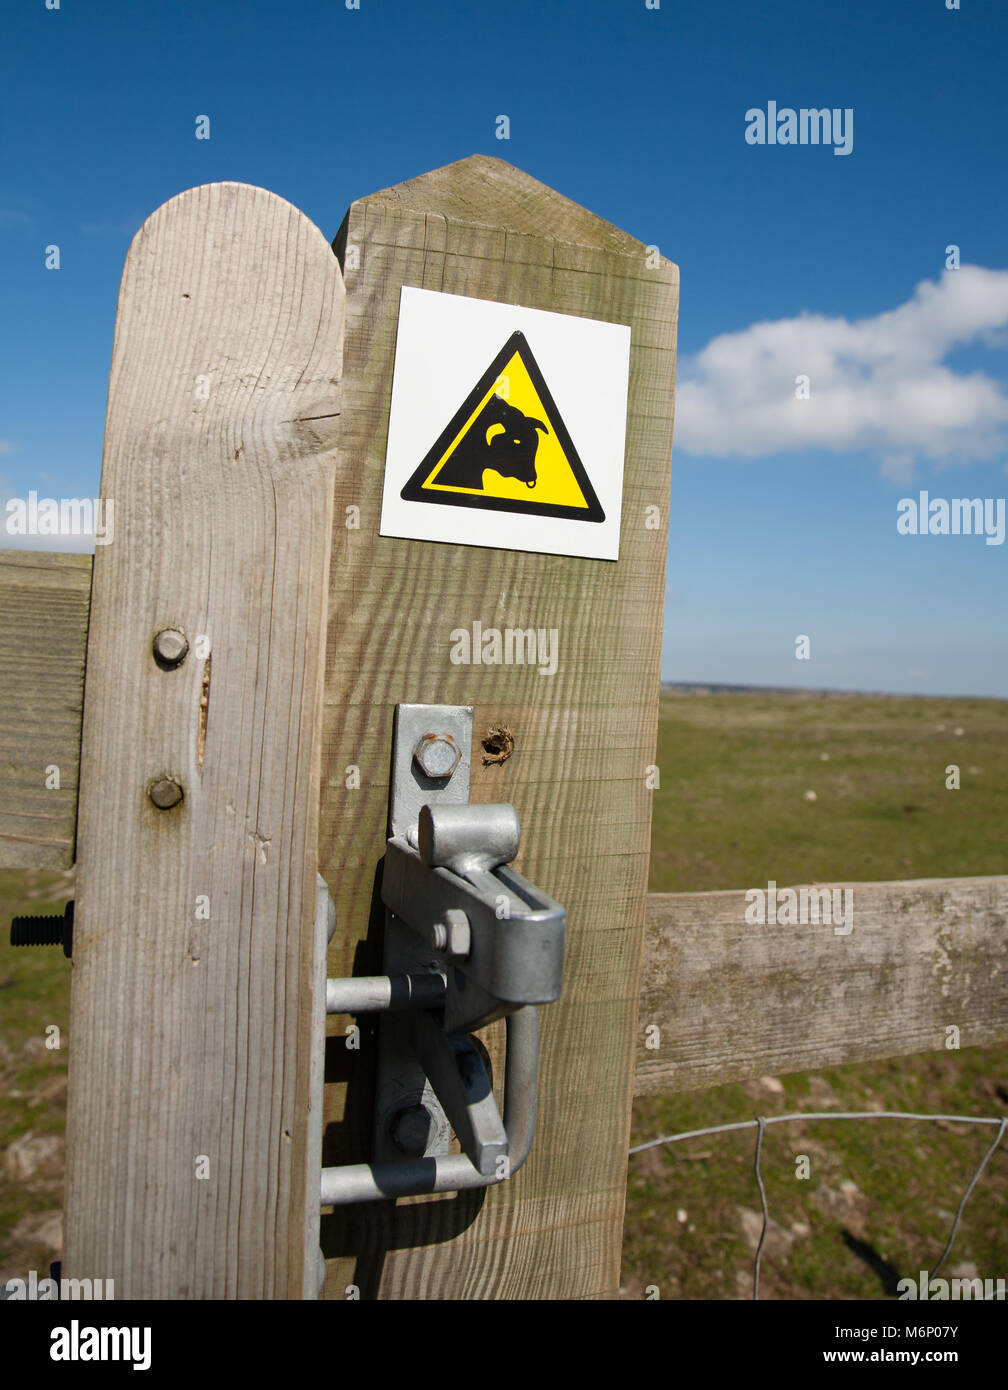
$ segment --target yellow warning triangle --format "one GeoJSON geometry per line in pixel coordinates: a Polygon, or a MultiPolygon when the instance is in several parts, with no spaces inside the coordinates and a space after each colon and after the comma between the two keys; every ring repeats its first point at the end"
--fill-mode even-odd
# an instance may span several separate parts
{"type": "Polygon", "coordinates": [[[400,492],[406,500],[603,522],[605,515],[523,332],[513,332],[400,492]]]}

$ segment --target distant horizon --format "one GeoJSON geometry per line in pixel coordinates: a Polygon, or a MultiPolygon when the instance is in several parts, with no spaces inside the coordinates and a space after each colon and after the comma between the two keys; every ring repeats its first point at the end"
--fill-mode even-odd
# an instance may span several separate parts
{"type": "Polygon", "coordinates": [[[1007,702],[1008,696],[975,694],[953,694],[922,692],[908,692],[858,689],[838,687],[788,686],[759,685],[744,683],[698,681],[672,681],[661,679],[660,690],[676,690],[686,693],[767,694],[780,695],[835,696],[867,697],[892,699],[935,700],[979,700],[1007,702]]]}

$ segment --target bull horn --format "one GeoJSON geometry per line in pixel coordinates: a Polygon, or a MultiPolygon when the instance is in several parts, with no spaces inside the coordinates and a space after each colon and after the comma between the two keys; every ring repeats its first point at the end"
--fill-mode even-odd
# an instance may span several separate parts
{"type": "Polygon", "coordinates": [[[549,434],[549,428],[545,423],[537,419],[533,419],[531,422],[535,425],[537,429],[540,429],[549,434]]]}

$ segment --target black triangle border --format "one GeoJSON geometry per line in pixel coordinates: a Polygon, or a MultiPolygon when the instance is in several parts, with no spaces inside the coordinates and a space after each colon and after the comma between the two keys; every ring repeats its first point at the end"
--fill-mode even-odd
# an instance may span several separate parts
{"type": "Polygon", "coordinates": [[[564,518],[600,523],[605,521],[605,515],[529,344],[523,332],[516,330],[509,338],[402,489],[400,495],[403,500],[428,504],[473,507],[484,510],[564,518]],[[553,505],[509,498],[490,498],[471,494],[442,492],[433,497],[422,485],[475,407],[516,351],[520,355],[587,504],[587,508],[553,505]]]}

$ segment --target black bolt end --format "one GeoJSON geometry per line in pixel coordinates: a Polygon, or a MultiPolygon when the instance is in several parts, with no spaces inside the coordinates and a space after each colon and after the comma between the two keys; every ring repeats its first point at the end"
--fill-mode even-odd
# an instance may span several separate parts
{"type": "Polygon", "coordinates": [[[62,945],[65,957],[71,958],[72,950],[74,902],[69,900],[62,915],[19,916],[12,919],[10,937],[11,946],[62,945]]]}

